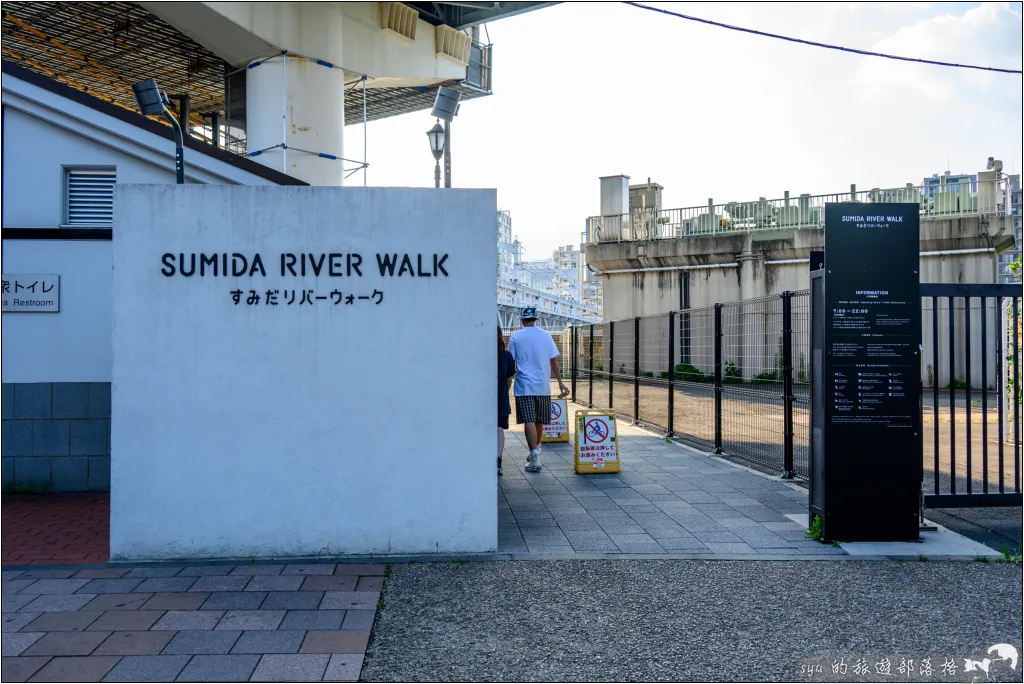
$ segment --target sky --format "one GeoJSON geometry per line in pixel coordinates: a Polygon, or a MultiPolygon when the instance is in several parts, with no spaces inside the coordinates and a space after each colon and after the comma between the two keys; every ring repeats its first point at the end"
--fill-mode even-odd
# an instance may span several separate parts
{"type": "MultiPolygon", "coordinates": [[[[494,44],[494,95],[464,102],[452,126],[452,187],[497,189],[499,208],[511,210],[513,233],[523,241],[526,259],[548,258],[557,245],[578,244],[587,217],[599,213],[599,176],[625,174],[636,184],[650,179],[663,186],[663,209],[784,196],[784,192],[817,194],[900,186],[943,171],[977,173],[991,156],[1003,160],[1005,173],[1019,173],[1022,165],[1022,76],[908,63],[844,53],[726,30],[615,3],[565,3],[490,23],[480,35],[494,44]]],[[[799,38],[904,56],[1015,69],[1022,67],[1022,4],[1016,3],[647,3],[693,16],[799,38]]],[[[425,133],[435,122],[426,111],[367,124],[368,186],[432,187],[434,164],[425,133]]],[[[345,157],[363,157],[363,128],[346,127],[345,157]]],[[[361,185],[361,173],[348,182],[361,185]]]]}

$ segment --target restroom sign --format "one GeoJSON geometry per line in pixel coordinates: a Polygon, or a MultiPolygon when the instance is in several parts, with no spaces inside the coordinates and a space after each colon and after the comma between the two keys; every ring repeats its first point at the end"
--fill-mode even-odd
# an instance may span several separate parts
{"type": "Polygon", "coordinates": [[[567,402],[565,399],[558,399],[553,397],[550,402],[551,409],[550,423],[544,425],[543,433],[541,437],[541,442],[547,443],[552,442],[567,442],[571,439],[568,425],[567,402]]]}
{"type": "Polygon", "coordinates": [[[59,312],[60,294],[60,276],[53,274],[5,274],[2,277],[3,312],[59,312]]]}
{"type": "Polygon", "coordinates": [[[620,465],[615,414],[611,411],[578,411],[576,415],[575,467],[576,473],[594,473],[603,472],[616,473],[620,471],[620,465]]]}

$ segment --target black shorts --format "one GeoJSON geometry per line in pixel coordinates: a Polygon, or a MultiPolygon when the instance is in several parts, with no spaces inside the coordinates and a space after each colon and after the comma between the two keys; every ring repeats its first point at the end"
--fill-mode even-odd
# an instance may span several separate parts
{"type": "Polygon", "coordinates": [[[509,429],[509,415],[498,415],[498,427],[504,429],[509,429]]]}

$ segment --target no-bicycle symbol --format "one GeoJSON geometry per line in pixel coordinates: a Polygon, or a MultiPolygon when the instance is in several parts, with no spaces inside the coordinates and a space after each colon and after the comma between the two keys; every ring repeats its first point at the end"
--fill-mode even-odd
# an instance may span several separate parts
{"type": "Polygon", "coordinates": [[[559,419],[562,414],[562,410],[560,404],[553,402],[550,404],[551,408],[551,420],[554,421],[559,419]]]}
{"type": "Polygon", "coordinates": [[[595,444],[603,442],[609,437],[609,429],[607,423],[601,419],[591,419],[585,423],[585,432],[588,441],[595,444]]]}

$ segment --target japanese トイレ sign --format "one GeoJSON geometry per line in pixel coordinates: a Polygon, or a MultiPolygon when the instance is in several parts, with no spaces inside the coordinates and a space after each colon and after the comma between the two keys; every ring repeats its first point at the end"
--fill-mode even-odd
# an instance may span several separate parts
{"type": "Polygon", "coordinates": [[[59,312],[60,291],[59,282],[59,275],[18,274],[14,275],[2,274],[3,312],[59,312]]]}
{"type": "Polygon", "coordinates": [[[546,443],[553,442],[568,442],[570,438],[568,423],[567,408],[565,399],[560,399],[552,398],[550,402],[551,408],[550,423],[545,425],[543,433],[541,437],[541,441],[546,443]]]}
{"type": "Polygon", "coordinates": [[[619,472],[618,446],[615,416],[612,411],[577,411],[576,418],[575,468],[577,473],[609,472],[614,473],[619,472]]]}

